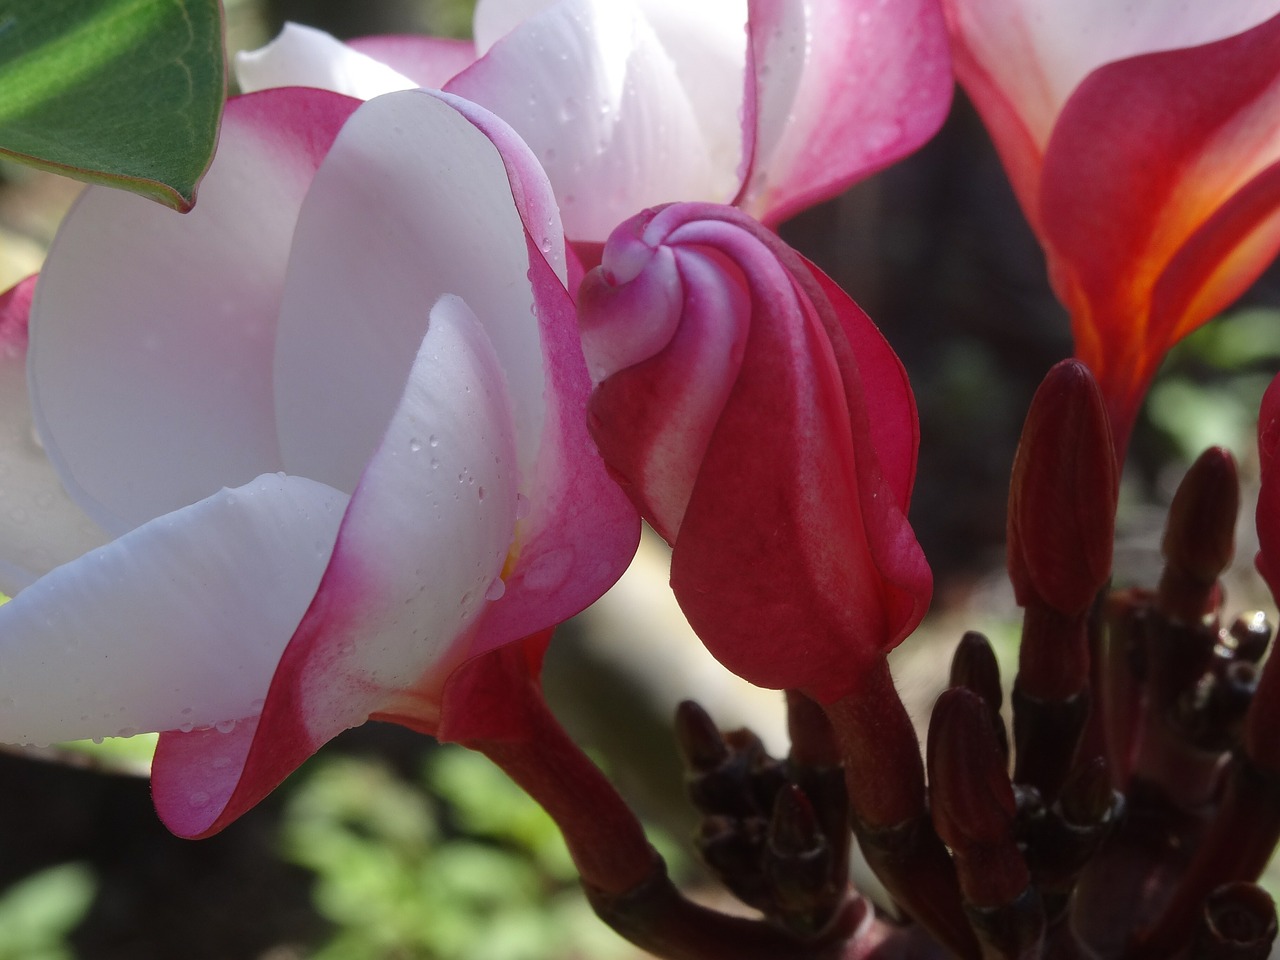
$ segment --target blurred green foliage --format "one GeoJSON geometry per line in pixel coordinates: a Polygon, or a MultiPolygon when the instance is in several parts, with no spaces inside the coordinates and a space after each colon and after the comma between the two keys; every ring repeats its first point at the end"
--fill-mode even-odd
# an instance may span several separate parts
{"type": "Polygon", "coordinates": [[[77,862],[49,868],[37,873],[8,889],[0,899],[0,960],[70,960],[75,955],[65,941],[68,934],[86,914],[96,894],[97,882],[88,866],[77,862]]]}
{"type": "Polygon", "coordinates": [[[1146,407],[1147,420],[1162,434],[1180,459],[1189,462],[1211,445],[1225,446],[1241,456],[1252,456],[1259,401],[1280,363],[1280,309],[1250,307],[1233,311],[1203,326],[1174,348],[1150,392],[1146,407]]]}
{"type": "Polygon", "coordinates": [[[578,888],[576,873],[555,825],[541,809],[484,757],[459,748],[445,747],[431,753],[419,782],[398,778],[383,760],[323,756],[290,798],[281,826],[285,857],[316,872],[314,898],[317,910],[335,926],[331,940],[310,955],[313,960],[546,960],[581,957],[623,957],[629,948],[595,918],[578,888]]]}

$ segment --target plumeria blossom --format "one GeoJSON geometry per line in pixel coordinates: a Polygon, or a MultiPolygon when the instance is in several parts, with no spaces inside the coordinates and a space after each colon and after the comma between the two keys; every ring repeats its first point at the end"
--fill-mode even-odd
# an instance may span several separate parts
{"type": "Polygon", "coordinates": [[[408,86],[438,86],[484,105],[508,121],[533,148],[552,180],[570,239],[601,243],[616,224],[647,206],[677,200],[733,201],[770,226],[914,150],[937,130],[949,107],[952,85],[945,29],[937,0],[704,0],[480,0],[475,12],[474,44],[408,37],[367,38],[345,45],[318,31],[290,24],[272,45],[237,58],[237,75],[244,90],[295,84],[312,85],[360,96],[408,86]]]}
{"type": "Polygon", "coordinates": [[[607,463],[647,519],[673,546],[671,585],[692,626],[716,657],[735,672],[759,686],[801,690],[827,703],[855,692],[865,667],[912,631],[926,611],[931,592],[931,574],[906,518],[916,461],[918,427],[913,397],[900,362],[866,315],[831,281],[762,226],[733,208],[707,204],[677,204],[644,213],[619,226],[604,248],[602,264],[585,277],[578,300],[584,347],[595,386],[589,406],[591,430],[607,463]]]}
{"type": "Polygon", "coordinates": [[[109,188],[86,190],[57,235],[24,324],[29,285],[5,301],[0,389],[16,404],[27,394],[42,454],[29,427],[5,430],[6,461],[23,465],[23,486],[5,488],[9,525],[17,524],[16,493],[61,514],[60,536],[40,553],[22,539],[3,541],[6,589],[18,592],[0,611],[0,740],[26,743],[161,730],[152,788],[160,816],[176,834],[200,837],[226,826],[333,735],[372,716],[435,732],[447,678],[459,663],[543,632],[596,599],[626,566],[638,534],[634,511],[606,475],[584,426],[588,380],[566,282],[561,229],[550,187],[536,160],[509,127],[484,110],[450,95],[413,90],[361,102],[325,91],[292,89],[253,94],[229,102],[218,151],[193,213],[185,217],[109,188]]]}
{"type": "Polygon", "coordinates": [[[1123,448],[1142,397],[1166,350],[1241,294],[1280,249],[1280,4],[1275,0],[1202,3],[1162,0],[944,0],[953,38],[957,74],[987,123],[1023,209],[1044,246],[1055,291],[1071,313],[1077,353],[1094,371],[1111,408],[1118,445],[1123,448]]]}

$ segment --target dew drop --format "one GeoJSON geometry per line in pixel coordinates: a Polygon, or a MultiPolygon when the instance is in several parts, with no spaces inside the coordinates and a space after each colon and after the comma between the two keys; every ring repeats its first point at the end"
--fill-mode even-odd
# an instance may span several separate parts
{"type": "Polygon", "coordinates": [[[505,594],[506,588],[505,583],[501,577],[496,577],[490,584],[485,593],[485,599],[489,601],[497,601],[505,594]]]}
{"type": "Polygon", "coordinates": [[[118,737],[128,739],[136,735],[139,731],[133,727],[124,727],[117,731],[115,735],[118,737]]]}
{"type": "Polygon", "coordinates": [[[439,446],[440,440],[436,435],[433,434],[428,437],[428,443],[430,447],[435,448],[439,446]]]}
{"type": "Polygon", "coordinates": [[[181,724],[178,728],[180,732],[185,734],[190,733],[194,730],[194,723],[189,721],[181,724]]]}
{"type": "Polygon", "coordinates": [[[416,453],[422,450],[422,444],[416,437],[409,440],[409,449],[412,453],[416,453]]]}
{"type": "Polygon", "coordinates": [[[478,487],[478,501],[483,502],[485,498],[485,490],[483,486],[478,487]]]}
{"type": "Polygon", "coordinates": [[[224,720],[216,723],[215,728],[220,734],[227,734],[232,732],[236,725],[236,720],[224,720]]]}
{"type": "Polygon", "coordinates": [[[101,736],[96,736],[92,738],[92,742],[97,745],[101,745],[104,741],[105,738],[101,736]]]}
{"type": "Polygon", "coordinates": [[[432,457],[430,460],[430,465],[431,469],[435,470],[439,468],[440,464],[440,460],[436,457],[432,457]]]}

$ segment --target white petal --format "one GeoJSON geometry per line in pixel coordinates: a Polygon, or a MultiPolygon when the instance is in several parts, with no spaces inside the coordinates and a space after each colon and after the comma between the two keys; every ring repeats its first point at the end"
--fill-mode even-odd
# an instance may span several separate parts
{"type": "Polygon", "coordinates": [[[352,491],[397,405],[434,304],[447,293],[460,296],[483,322],[500,358],[514,404],[521,463],[532,464],[543,426],[543,374],[525,234],[502,159],[492,142],[450,106],[426,90],[390,94],[364,104],[349,121],[318,174],[300,215],[281,314],[275,381],[280,442],[289,470],[352,491]]]}
{"type": "Polygon", "coordinates": [[[305,479],[266,475],[239,489],[224,491],[189,507],[154,520],[42,578],[0,610],[0,741],[45,743],[69,739],[225,723],[257,714],[280,655],[312,597],[329,558],[347,498],[333,490],[305,479]]]}
{"type": "Polygon", "coordinates": [[[0,349],[0,590],[11,596],[56,566],[65,563],[106,542],[110,538],[67,495],[36,436],[30,413],[25,372],[25,354],[0,349]]]}
{"type": "Polygon", "coordinates": [[[274,87],[300,86],[315,87],[363,99],[398,90],[415,88],[417,84],[387,65],[343,43],[324,31],[293,23],[286,23],[280,34],[265,46],[255,51],[242,51],[235,56],[235,71],[241,90],[246,93],[274,87]]]}
{"type": "Polygon", "coordinates": [[[32,307],[28,368],[36,426],[70,496],[106,530],[117,533],[281,466],[275,437],[271,369],[279,302],[297,209],[326,145],[356,102],[318,91],[288,89],[263,92],[228,102],[218,151],[193,211],[183,216],[145,199],[106,187],[89,187],[65,221],[52,246],[32,307]]]}
{"type": "MultiPolygon", "coordinates": [[[[560,0],[478,0],[473,17],[473,32],[478,54],[483,55],[500,38],[513,30],[522,22],[555,5],[560,0]]],[[[630,0],[620,0],[621,4],[630,0]]]]}
{"type": "MultiPolygon", "coordinates": [[[[737,153],[726,148],[717,127],[704,130],[675,64],[647,20],[633,4],[607,0],[563,0],[504,36],[487,54],[448,83],[445,89],[482,105],[502,117],[524,138],[545,168],[556,191],[567,235],[574,239],[603,241],[615,225],[647,206],[680,199],[729,200],[737,190],[737,153]]],[[[739,123],[736,109],[730,118],[739,123]]]]}

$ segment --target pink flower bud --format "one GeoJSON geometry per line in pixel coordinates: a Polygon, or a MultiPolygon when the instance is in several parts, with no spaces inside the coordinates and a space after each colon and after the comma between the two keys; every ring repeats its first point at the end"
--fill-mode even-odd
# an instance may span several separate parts
{"type": "Polygon", "coordinates": [[[866,664],[905,637],[923,617],[931,592],[931,574],[905,516],[915,468],[918,427],[912,396],[900,363],[865,314],[828,279],[763,227],[734,209],[710,204],[679,204],[646,212],[619,226],[605,246],[602,264],[585,278],[578,303],[585,351],[595,387],[589,407],[592,432],[608,466],[650,523],[673,545],[672,587],[690,622],[716,657],[758,686],[801,690],[827,703],[853,692],[866,664]]]}

